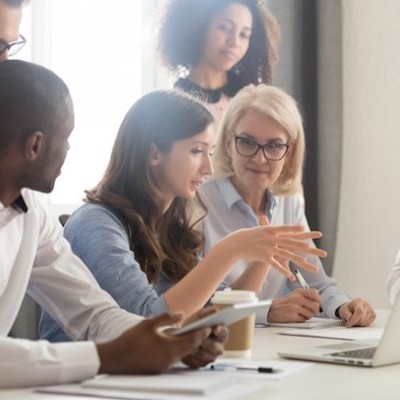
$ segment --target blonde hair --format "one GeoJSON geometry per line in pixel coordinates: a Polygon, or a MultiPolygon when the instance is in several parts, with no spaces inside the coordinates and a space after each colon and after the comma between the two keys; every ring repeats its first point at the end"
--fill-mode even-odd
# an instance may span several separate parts
{"type": "Polygon", "coordinates": [[[271,118],[277,122],[288,134],[290,148],[280,176],[270,189],[274,194],[288,196],[300,191],[301,186],[303,165],[305,149],[305,142],[303,124],[301,115],[295,100],[281,89],[264,84],[256,85],[251,84],[242,89],[238,93],[232,100],[219,126],[218,133],[218,138],[214,155],[213,160],[215,172],[213,177],[220,178],[225,178],[234,175],[230,156],[228,155],[227,147],[234,136],[235,129],[239,121],[247,111],[251,109],[271,118]]]}

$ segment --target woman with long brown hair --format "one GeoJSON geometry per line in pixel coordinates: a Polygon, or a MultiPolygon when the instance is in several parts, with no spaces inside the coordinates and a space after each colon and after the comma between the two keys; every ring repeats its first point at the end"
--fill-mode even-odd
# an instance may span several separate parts
{"type": "MultiPolygon", "coordinates": [[[[171,312],[182,311],[186,316],[203,307],[228,274],[232,265],[240,259],[254,260],[256,271],[258,263],[272,265],[289,278],[293,276],[286,265],[286,261],[296,261],[298,265],[312,271],[316,268],[297,253],[307,253],[323,255],[323,251],[310,247],[306,239],[320,236],[319,232],[304,232],[304,228],[295,225],[282,227],[261,226],[234,232],[216,244],[206,257],[200,260],[204,242],[202,234],[195,225],[206,213],[197,196],[198,186],[212,174],[211,154],[215,142],[213,119],[209,111],[197,101],[185,94],[175,90],[153,92],[144,96],[132,106],[122,123],[116,139],[108,166],[103,177],[96,187],[86,193],[86,203],[73,213],[65,227],[65,235],[74,251],[90,269],[102,287],[126,310],[146,316],[159,314],[167,310],[171,312]]],[[[54,341],[67,339],[55,322],[44,316],[41,326],[41,336],[54,341]]],[[[250,277],[244,276],[234,284],[230,287],[241,288],[250,277]]]]}

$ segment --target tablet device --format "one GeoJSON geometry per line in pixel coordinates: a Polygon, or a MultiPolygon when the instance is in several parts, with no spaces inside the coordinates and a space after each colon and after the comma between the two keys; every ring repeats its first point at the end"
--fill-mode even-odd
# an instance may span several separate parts
{"type": "Polygon", "coordinates": [[[245,318],[260,309],[270,306],[273,300],[265,300],[256,302],[242,303],[234,304],[215,313],[190,323],[170,333],[174,335],[178,335],[197,329],[205,327],[211,327],[217,325],[229,325],[240,320],[245,318]]]}

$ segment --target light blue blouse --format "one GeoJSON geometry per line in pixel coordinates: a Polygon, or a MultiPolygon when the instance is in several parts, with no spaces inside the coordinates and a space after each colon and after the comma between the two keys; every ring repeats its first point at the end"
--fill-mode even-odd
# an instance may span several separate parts
{"type": "MultiPolygon", "coordinates": [[[[228,178],[225,179],[212,179],[203,184],[199,191],[202,199],[208,209],[208,214],[203,222],[203,229],[206,241],[205,254],[209,251],[212,246],[223,237],[238,229],[259,226],[257,217],[251,208],[242,198],[228,178]]],[[[349,295],[337,286],[336,281],[332,278],[327,276],[319,258],[315,256],[307,256],[308,260],[319,267],[319,271],[315,273],[300,270],[311,288],[316,288],[322,297],[325,315],[334,319],[336,309],[345,302],[350,301],[349,295]]],[[[308,224],[302,203],[301,196],[274,196],[269,192],[265,212],[271,225],[302,224],[309,231],[308,224]]],[[[263,299],[272,299],[286,294],[296,288],[302,287],[296,282],[291,282],[275,269],[271,269],[263,284],[259,297],[263,299]]],[[[239,277],[245,269],[249,262],[244,259],[235,264],[225,281],[229,285],[239,277]]],[[[258,313],[256,319],[257,323],[266,323],[267,309],[258,313]]]]}

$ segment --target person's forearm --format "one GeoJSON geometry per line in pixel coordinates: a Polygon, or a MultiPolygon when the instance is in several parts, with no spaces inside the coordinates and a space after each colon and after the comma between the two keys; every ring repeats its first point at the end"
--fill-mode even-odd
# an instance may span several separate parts
{"type": "MultiPolygon", "coordinates": [[[[297,253],[309,253],[318,255],[322,252],[307,244],[308,239],[321,236],[319,232],[305,232],[302,226],[281,226],[277,227],[261,226],[257,228],[237,230],[219,241],[202,261],[194,269],[172,288],[165,293],[165,299],[170,311],[182,311],[187,315],[204,306],[215,290],[229,272],[233,264],[240,259],[259,261],[267,265],[271,264],[286,276],[290,277],[291,273],[284,265],[288,260],[299,263],[301,267],[315,270],[316,266],[304,262],[302,256],[298,256],[297,253]],[[274,257],[278,257],[279,263],[274,257]]],[[[245,277],[246,285],[254,280],[245,277]]]]}
{"type": "Polygon", "coordinates": [[[116,374],[120,372],[122,373],[119,368],[119,363],[114,361],[117,356],[115,347],[112,342],[105,342],[107,343],[97,344],[97,350],[99,357],[100,361],[100,365],[99,374],[116,374]]]}
{"type": "Polygon", "coordinates": [[[231,241],[223,239],[214,246],[203,260],[189,273],[175,285],[165,293],[165,300],[171,312],[182,311],[186,316],[203,307],[229,272],[233,264],[237,261],[237,257],[233,254],[231,241]]]}
{"type": "Polygon", "coordinates": [[[253,262],[248,265],[243,273],[232,283],[231,287],[232,289],[249,290],[254,291],[258,295],[271,268],[271,266],[261,262],[253,262]]]}

